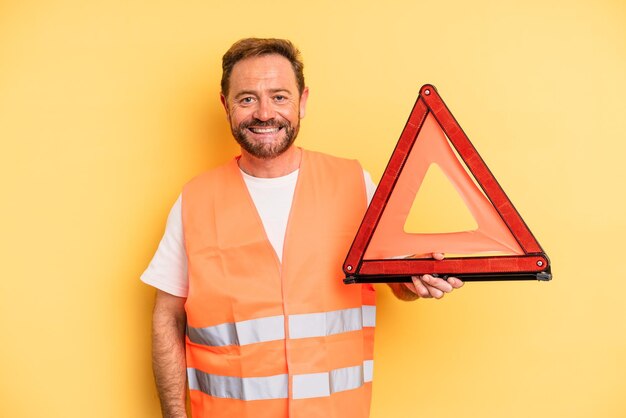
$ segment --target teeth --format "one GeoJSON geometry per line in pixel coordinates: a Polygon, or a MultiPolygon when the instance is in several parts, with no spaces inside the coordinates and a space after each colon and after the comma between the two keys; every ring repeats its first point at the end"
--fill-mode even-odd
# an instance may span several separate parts
{"type": "Polygon", "coordinates": [[[255,133],[261,134],[268,133],[273,133],[278,132],[279,128],[275,127],[271,127],[273,128],[250,128],[251,131],[255,133]]]}

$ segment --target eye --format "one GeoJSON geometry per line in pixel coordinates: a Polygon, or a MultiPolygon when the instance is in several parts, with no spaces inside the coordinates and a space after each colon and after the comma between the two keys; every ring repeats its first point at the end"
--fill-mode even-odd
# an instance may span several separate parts
{"type": "Polygon", "coordinates": [[[287,100],[287,97],[283,95],[277,95],[273,97],[276,102],[283,102],[287,100]]]}
{"type": "Polygon", "coordinates": [[[254,98],[250,96],[245,96],[247,97],[243,97],[240,101],[240,103],[245,105],[246,104],[250,104],[254,102],[254,98]]]}

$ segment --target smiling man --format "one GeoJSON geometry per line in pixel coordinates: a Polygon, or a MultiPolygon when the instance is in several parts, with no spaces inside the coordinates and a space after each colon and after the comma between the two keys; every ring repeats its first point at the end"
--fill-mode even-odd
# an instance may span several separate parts
{"type": "MultiPolygon", "coordinates": [[[[373,345],[375,318],[375,291],[371,285],[343,285],[341,264],[376,187],[357,162],[309,151],[294,146],[308,98],[299,51],[287,40],[250,38],[235,43],[224,56],[221,99],[235,139],[241,147],[241,156],[188,182],[170,213],[164,237],[142,280],[158,289],[153,317],[153,366],[164,417],[186,417],[186,386],[188,382],[193,417],[319,417],[366,418],[369,414],[373,368],[373,345]]],[[[414,278],[413,284],[391,284],[394,294],[405,301],[427,296],[439,298],[463,284],[454,277],[445,281],[428,275],[414,278]]]]}

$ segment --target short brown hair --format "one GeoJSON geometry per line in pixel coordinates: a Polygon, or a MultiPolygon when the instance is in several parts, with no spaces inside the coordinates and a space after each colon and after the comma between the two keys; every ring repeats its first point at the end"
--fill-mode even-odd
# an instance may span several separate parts
{"type": "Polygon", "coordinates": [[[293,68],[300,95],[304,91],[305,85],[303,70],[303,64],[299,50],[288,40],[270,38],[266,39],[258,38],[246,38],[235,42],[224,55],[222,59],[222,68],[221,91],[224,96],[228,96],[230,76],[233,68],[236,63],[247,58],[273,54],[277,54],[282,56],[289,60],[293,68]]]}

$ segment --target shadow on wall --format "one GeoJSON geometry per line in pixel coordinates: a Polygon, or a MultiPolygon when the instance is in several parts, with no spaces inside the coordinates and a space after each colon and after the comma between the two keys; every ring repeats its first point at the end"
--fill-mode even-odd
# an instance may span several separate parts
{"type": "Polygon", "coordinates": [[[229,124],[222,106],[217,95],[212,95],[207,100],[208,111],[200,118],[204,117],[204,123],[205,135],[198,140],[204,141],[206,154],[203,154],[207,161],[206,168],[212,168],[229,160],[240,153],[239,147],[232,135],[229,124]]]}
{"type": "Polygon", "coordinates": [[[183,145],[188,148],[182,151],[187,157],[196,162],[198,170],[192,175],[198,174],[203,171],[217,166],[227,161],[234,156],[239,154],[239,148],[231,134],[229,123],[220,100],[220,74],[214,73],[207,77],[207,65],[192,66],[195,70],[184,80],[190,80],[186,83],[180,83],[180,90],[176,94],[175,100],[183,101],[184,112],[181,119],[188,125],[187,129],[190,134],[189,142],[183,145]]]}

